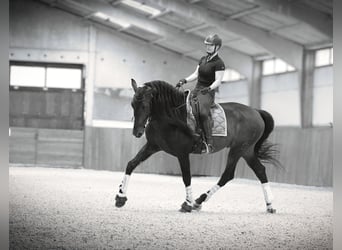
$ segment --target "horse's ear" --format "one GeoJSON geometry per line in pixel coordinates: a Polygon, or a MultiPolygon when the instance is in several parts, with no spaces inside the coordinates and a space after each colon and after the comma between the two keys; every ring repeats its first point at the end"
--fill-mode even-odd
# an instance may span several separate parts
{"type": "Polygon", "coordinates": [[[137,85],[136,81],[133,79],[131,79],[131,84],[133,88],[134,92],[136,92],[138,88],[137,85]]]}

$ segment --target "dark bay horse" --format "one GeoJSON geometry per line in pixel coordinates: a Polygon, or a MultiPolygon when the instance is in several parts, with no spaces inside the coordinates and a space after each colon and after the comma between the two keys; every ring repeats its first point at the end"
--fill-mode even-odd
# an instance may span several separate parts
{"type": "Polygon", "coordinates": [[[252,169],[262,184],[267,210],[270,214],[275,212],[272,206],[273,197],[262,161],[269,162],[275,165],[280,165],[274,154],[273,144],[265,141],[274,128],[274,122],[272,116],[264,110],[257,110],[241,104],[235,103],[227,103],[221,104],[226,114],[227,120],[227,136],[223,137],[213,137],[215,153],[225,148],[230,148],[226,167],[217,184],[194,201],[192,196],[189,154],[193,152],[194,146],[198,141],[194,133],[188,126],[186,120],[187,113],[185,104],[184,93],[167,83],[162,81],[153,81],[145,83],[142,87],[138,87],[134,79],[132,79],[132,84],[135,94],[131,103],[134,110],[134,122],[133,135],[139,138],[145,133],[147,142],[133,159],[128,162],[123,180],[119,188],[119,192],[116,196],[116,207],[122,207],[127,200],[126,193],[130,176],[135,168],[153,154],[162,150],[178,158],[186,191],[186,199],[181,207],[181,211],[186,212],[191,212],[191,210],[199,210],[204,202],[208,201],[211,196],[228,182],[233,179],[235,170],[238,160],[242,157],[252,169]]]}

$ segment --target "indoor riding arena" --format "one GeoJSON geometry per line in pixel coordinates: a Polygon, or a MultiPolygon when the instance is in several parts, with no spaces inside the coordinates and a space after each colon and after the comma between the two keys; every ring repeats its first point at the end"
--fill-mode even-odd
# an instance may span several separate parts
{"type": "Polygon", "coordinates": [[[9,51],[9,107],[9,249],[236,249],[333,249],[333,0],[276,1],[256,0],[10,0],[9,5],[10,28],[9,51]],[[215,95],[216,111],[211,103],[212,112],[207,123],[203,123],[201,96],[215,95]],[[209,124],[213,137],[206,135],[205,124],[209,124]],[[204,88],[196,92],[202,82],[209,82],[204,88]],[[223,130],[216,133],[216,125],[223,130]]]}

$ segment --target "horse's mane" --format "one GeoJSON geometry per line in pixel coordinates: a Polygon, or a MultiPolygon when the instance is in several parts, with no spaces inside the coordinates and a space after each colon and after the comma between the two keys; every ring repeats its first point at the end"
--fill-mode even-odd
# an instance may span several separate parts
{"type": "Polygon", "coordinates": [[[178,127],[188,134],[193,136],[193,132],[187,124],[186,120],[186,116],[185,97],[184,93],[178,90],[174,86],[164,81],[160,81],[158,80],[145,83],[144,85],[153,88],[152,108],[153,112],[152,117],[162,117],[163,120],[172,126],[178,127]]]}

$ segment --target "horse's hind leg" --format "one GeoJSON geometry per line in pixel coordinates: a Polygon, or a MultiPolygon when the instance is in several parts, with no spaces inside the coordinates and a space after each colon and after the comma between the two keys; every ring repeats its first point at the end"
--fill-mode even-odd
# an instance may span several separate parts
{"type": "Polygon", "coordinates": [[[265,166],[262,164],[255,154],[252,150],[247,154],[243,156],[243,157],[254,172],[261,183],[264,195],[265,203],[266,201],[267,212],[270,213],[274,213],[277,211],[272,206],[273,197],[267,177],[266,172],[265,166]]]}
{"type": "Polygon", "coordinates": [[[124,177],[119,187],[119,191],[115,198],[116,200],[116,207],[120,207],[124,206],[127,200],[126,191],[127,193],[128,184],[130,177],[131,174],[138,165],[149,157],[156,152],[160,150],[156,148],[156,147],[148,143],[146,143],[132,160],[128,162],[125,173],[124,177]]]}
{"type": "Polygon", "coordinates": [[[203,193],[200,197],[195,200],[194,209],[196,210],[200,210],[201,208],[201,204],[208,201],[212,195],[216,192],[228,182],[234,178],[234,175],[237,163],[241,156],[241,151],[235,148],[231,148],[228,155],[228,158],[225,170],[222,175],[217,184],[215,185],[209,190],[205,193],[203,193]]]}

